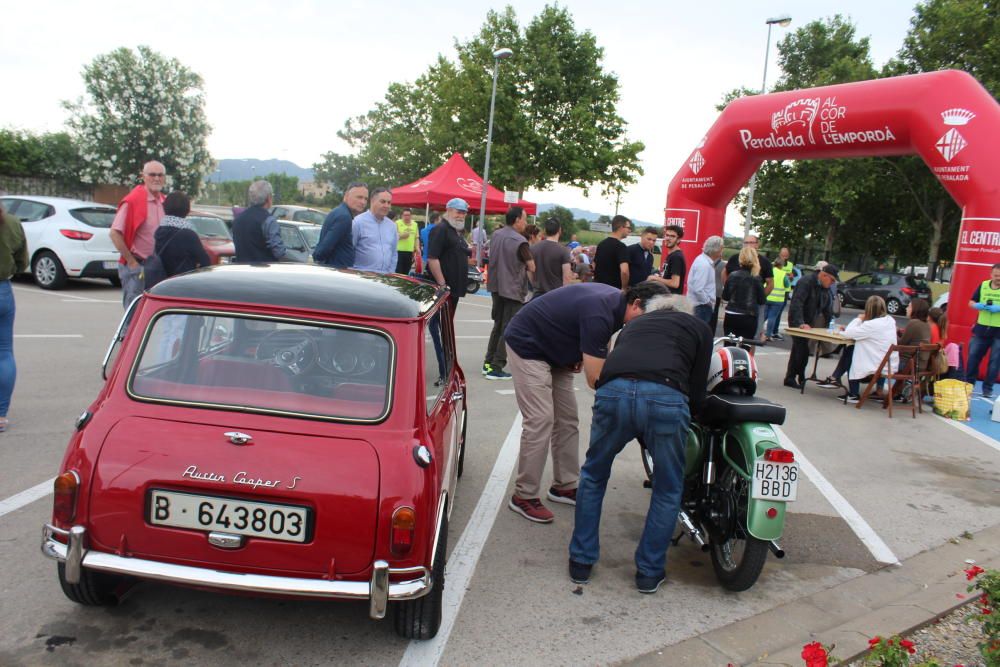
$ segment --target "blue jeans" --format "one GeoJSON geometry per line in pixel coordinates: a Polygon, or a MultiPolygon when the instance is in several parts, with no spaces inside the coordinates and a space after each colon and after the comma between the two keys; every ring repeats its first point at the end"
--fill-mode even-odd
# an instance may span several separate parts
{"type": "Polygon", "coordinates": [[[682,497],[685,462],[685,445],[690,419],[687,397],[679,391],[661,384],[640,380],[617,378],[597,389],[593,412],[590,443],[580,474],[575,513],[575,526],[569,549],[570,559],[578,563],[593,564],[599,559],[599,526],[603,500],[614,459],[633,438],[641,437],[653,458],[655,472],[651,498],[644,529],[635,553],[635,564],[640,575],[647,576],[661,576],[665,569],[667,548],[675,527],[682,497]]]}
{"type": "Polygon", "coordinates": [[[975,335],[970,338],[968,361],[966,366],[967,382],[975,384],[978,375],[981,362],[988,351],[990,355],[987,372],[982,381],[982,390],[984,394],[991,394],[994,382],[1000,370],[1000,336],[996,335],[991,337],[975,335]]]}
{"type": "Polygon", "coordinates": [[[713,317],[714,304],[709,303],[707,304],[702,304],[694,306],[693,313],[694,316],[699,319],[710,325],[713,317]]]}
{"type": "Polygon", "coordinates": [[[15,315],[15,302],[10,280],[2,280],[0,284],[0,417],[7,417],[16,378],[16,365],[13,350],[13,330],[15,315]]]}
{"type": "Polygon", "coordinates": [[[781,315],[785,307],[785,300],[778,302],[767,301],[766,320],[765,333],[772,338],[778,334],[781,315]]]}

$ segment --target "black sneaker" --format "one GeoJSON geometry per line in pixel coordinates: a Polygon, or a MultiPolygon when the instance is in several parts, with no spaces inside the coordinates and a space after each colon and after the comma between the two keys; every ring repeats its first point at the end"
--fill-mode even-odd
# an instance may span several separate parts
{"type": "Polygon", "coordinates": [[[645,576],[637,572],[635,576],[635,580],[638,591],[644,594],[652,594],[657,592],[659,588],[665,580],[665,575],[662,573],[652,576],[645,576]]]}
{"type": "Polygon", "coordinates": [[[569,576],[572,582],[578,584],[585,584],[589,583],[593,566],[592,564],[585,564],[576,562],[571,559],[569,561],[569,576]]]}
{"type": "Polygon", "coordinates": [[[798,382],[794,379],[790,378],[786,378],[784,381],[784,386],[800,390],[802,389],[803,385],[798,382]]]}
{"type": "Polygon", "coordinates": [[[786,339],[785,338],[782,334],[778,333],[780,334],[775,334],[770,337],[774,340],[779,341],[783,341],[786,339]]]}

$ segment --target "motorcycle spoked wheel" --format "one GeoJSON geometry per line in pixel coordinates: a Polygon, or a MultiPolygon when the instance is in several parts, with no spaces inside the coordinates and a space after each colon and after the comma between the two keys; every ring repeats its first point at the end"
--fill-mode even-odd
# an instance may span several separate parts
{"type": "Polygon", "coordinates": [[[759,577],[768,554],[768,543],[749,535],[746,528],[747,522],[746,510],[749,491],[749,482],[741,477],[730,467],[726,466],[718,479],[716,493],[720,494],[716,510],[722,515],[720,532],[728,537],[720,543],[713,539],[711,546],[711,559],[717,578],[723,587],[732,591],[745,591],[754,585],[759,577]]]}

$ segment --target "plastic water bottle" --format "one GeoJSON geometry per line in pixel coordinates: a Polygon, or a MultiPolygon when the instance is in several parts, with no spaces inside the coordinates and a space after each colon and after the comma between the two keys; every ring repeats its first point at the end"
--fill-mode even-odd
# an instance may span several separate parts
{"type": "Polygon", "coordinates": [[[835,333],[836,329],[836,320],[835,318],[831,318],[828,325],[828,333],[831,334],[835,333]]]}

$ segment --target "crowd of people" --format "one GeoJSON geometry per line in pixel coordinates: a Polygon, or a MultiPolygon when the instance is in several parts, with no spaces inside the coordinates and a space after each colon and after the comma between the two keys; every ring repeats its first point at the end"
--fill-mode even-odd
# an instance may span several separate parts
{"type": "MultiPolygon", "coordinates": [[[[641,436],[656,463],[657,474],[645,527],[635,554],[637,590],[654,593],[664,579],[666,552],[679,508],[683,475],[683,444],[691,418],[704,398],[712,341],[722,311],[722,332],[760,343],[783,339],[779,324],[787,305],[789,328],[827,327],[837,313],[838,266],[824,262],[806,276],[790,263],[790,250],[783,247],[773,261],[758,251],[759,238],[748,234],[739,253],[723,262],[723,238],[708,237],[689,268],[681,246],[684,228],[671,224],[662,229],[664,256],[657,268],[654,256],[661,229],[647,226],[631,246],[623,241],[634,230],[630,218],[616,214],[609,234],[591,255],[574,236],[563,246],[558,220],[529,225],[524,209],[513,205],[492,235],[478,225],[466,238],[467,201],[453,198],[420,229],[408,208],[394,219],[391,190],[354,181],[344,190],[343,201],[326,216],[312,258],[319,265],[385,273],[418,274],[449,290],[449,318],[466,292],[468,265],[487,261],[493,326],[484,354],[482,374],[488,380],[511,380],[523,422],[515,488],[507,506],[535,523],[552,523],[555,515],[541,502],[546,458],[553,457],[552,481],[544,495],[549,502],[576,505],[575,526],[569,549],[569,576],[574,582],[587,582],[598,559],[601,507],[614,459],[630,440],[641,436]],[[576,372],[596,391],[590,442],[583,464],[579,459],[579,419],[573,385],[576,372]],[[609,350],[612,337],[621,330],[616,346],[609,350]]],[[[166,277],[209,264],[187,217],[191,202],[183,192],[163,193],[165,168],[154,160],[143,167],[143,182],[122,199],[109,234],[121,255],[119,271],[126,306],[144,289],[144,264],[155,255],[166,277]]],[[[899,332],[882,298],[874,295],[842,334],[855,343],[844,347],[836,369],[821,385],[838,388],[847,376],[846,401],[857,400],[860,384],[872,377],[891,345],[943,341],[951,374],[960,376],[958,347],[947,341],[947,316],[915,298],[908,307],[909,324],[899,332]]],[[[270,183],[256,180],[248,189],[248,206],[232,222],[236,262],[281,262],[287,253],[271,209],[273,194],[270,183]]],[[[1000,268],[998,264],[969,302],[981,312],[970,350],[970,376],[985,354],[990,353],[990,379],[1000,371],[1000,268]]],[[[24,240],[17,221],[6,215],[0,228],[0,270],[7,274],[24,265],[24,240]]],[[[783,384],[801,389],[809,356],[809,341],[795,336],[783,384]]],[[[6,427],[4,390],[13,384],[13,362],[6,359],[7,315],[0,311],[0,430],[6,427]]],[[[432,322],[432,338],[440,338],[440,318],[432,322]]],[[[892,371],[909,360],[893,358],[892,371]]],[[[993,383],[984,383],[984,395],[990,395],[993,383]]]]}

